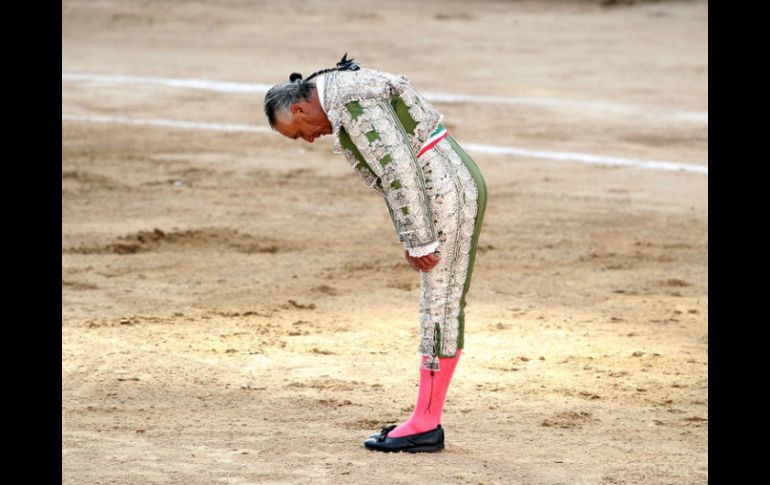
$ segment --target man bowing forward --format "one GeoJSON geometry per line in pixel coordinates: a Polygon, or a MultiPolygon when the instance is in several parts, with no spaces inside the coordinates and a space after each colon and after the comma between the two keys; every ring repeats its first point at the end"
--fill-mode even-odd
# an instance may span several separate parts
{"type": "Polygon", "coordinates": [[[264,108],[271,127],[286,137],[302,138],[311,143],[321,135],[334,135],[334,153],[342,152],[367,185],[384,198],[409,263],[420,275],[419,317],[420,321],[420,378],[417,402],[411,417],[401,425],[389,425],[365,441],[364,445],[371,450],[421,452],[439,451],[445,447],[441,416],[448,387],[464,345],[464,310],[486,205],[486,184],[478,167],[447,132],[442,123],[443,116],[414,89],[406,77],[364,68],[345,56],[335,67],[318,71],[305,79],[293,72],[288,82],[273,86],[265,95],[264,108]]]}

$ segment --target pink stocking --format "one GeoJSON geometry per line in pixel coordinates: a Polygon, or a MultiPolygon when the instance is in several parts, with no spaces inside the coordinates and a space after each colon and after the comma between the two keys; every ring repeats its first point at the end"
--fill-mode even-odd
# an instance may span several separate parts
{"type": "Polygon", "coordinates": [[[440,358],[440,369],[433,372],[422,367],[428,357],[423,354],[420,366],[420,380],[417,401],[414,411],[408,420],[391,431],[387,436],[398,437],[430,431],[441,424],[441,417],[448,388],[456,366],[459,360],[462,349],[457,349],[455,357],[449,358],[440,358]]]}

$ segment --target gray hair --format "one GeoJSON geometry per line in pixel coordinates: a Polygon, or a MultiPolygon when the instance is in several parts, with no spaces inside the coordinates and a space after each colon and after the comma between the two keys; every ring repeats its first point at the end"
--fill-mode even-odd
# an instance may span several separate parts
{"type": "Polygon", "coordinates": [[[273,86],[266,94],[264,100],[264,110],[269,122],[271,128],[274,128],[276,119],[276,113],[280,112],[286,115],[291,115],[290,109],[292,105],[300,101],[310,99],[315,83],[300,79],[273,86]]]}

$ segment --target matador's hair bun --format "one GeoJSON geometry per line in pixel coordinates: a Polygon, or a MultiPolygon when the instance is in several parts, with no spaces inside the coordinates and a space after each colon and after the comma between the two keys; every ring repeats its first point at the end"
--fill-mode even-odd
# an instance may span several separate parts
{"type": "Polygon", "coordinates": [[[334,68],[322,69],[311,74],[308,78],[304,79],[300,73],[292,73],[289,77],[290,82],[301,81],[309,81],[316,76],[333,71],[355,71],[360,69],[359,65],[352,59],[347,59],[347,52],[334,68]]]}

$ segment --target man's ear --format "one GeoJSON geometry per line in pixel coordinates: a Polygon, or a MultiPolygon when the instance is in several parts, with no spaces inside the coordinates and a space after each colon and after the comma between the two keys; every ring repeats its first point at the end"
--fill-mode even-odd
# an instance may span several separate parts
{"type": "Polygon", "coordinates": [[[305,108],[303,101],[302,103],[301,101],[296,103],[291,106],[291,111],[294,116],[298,113],[306,113],[306,106],[305,108]]]}

